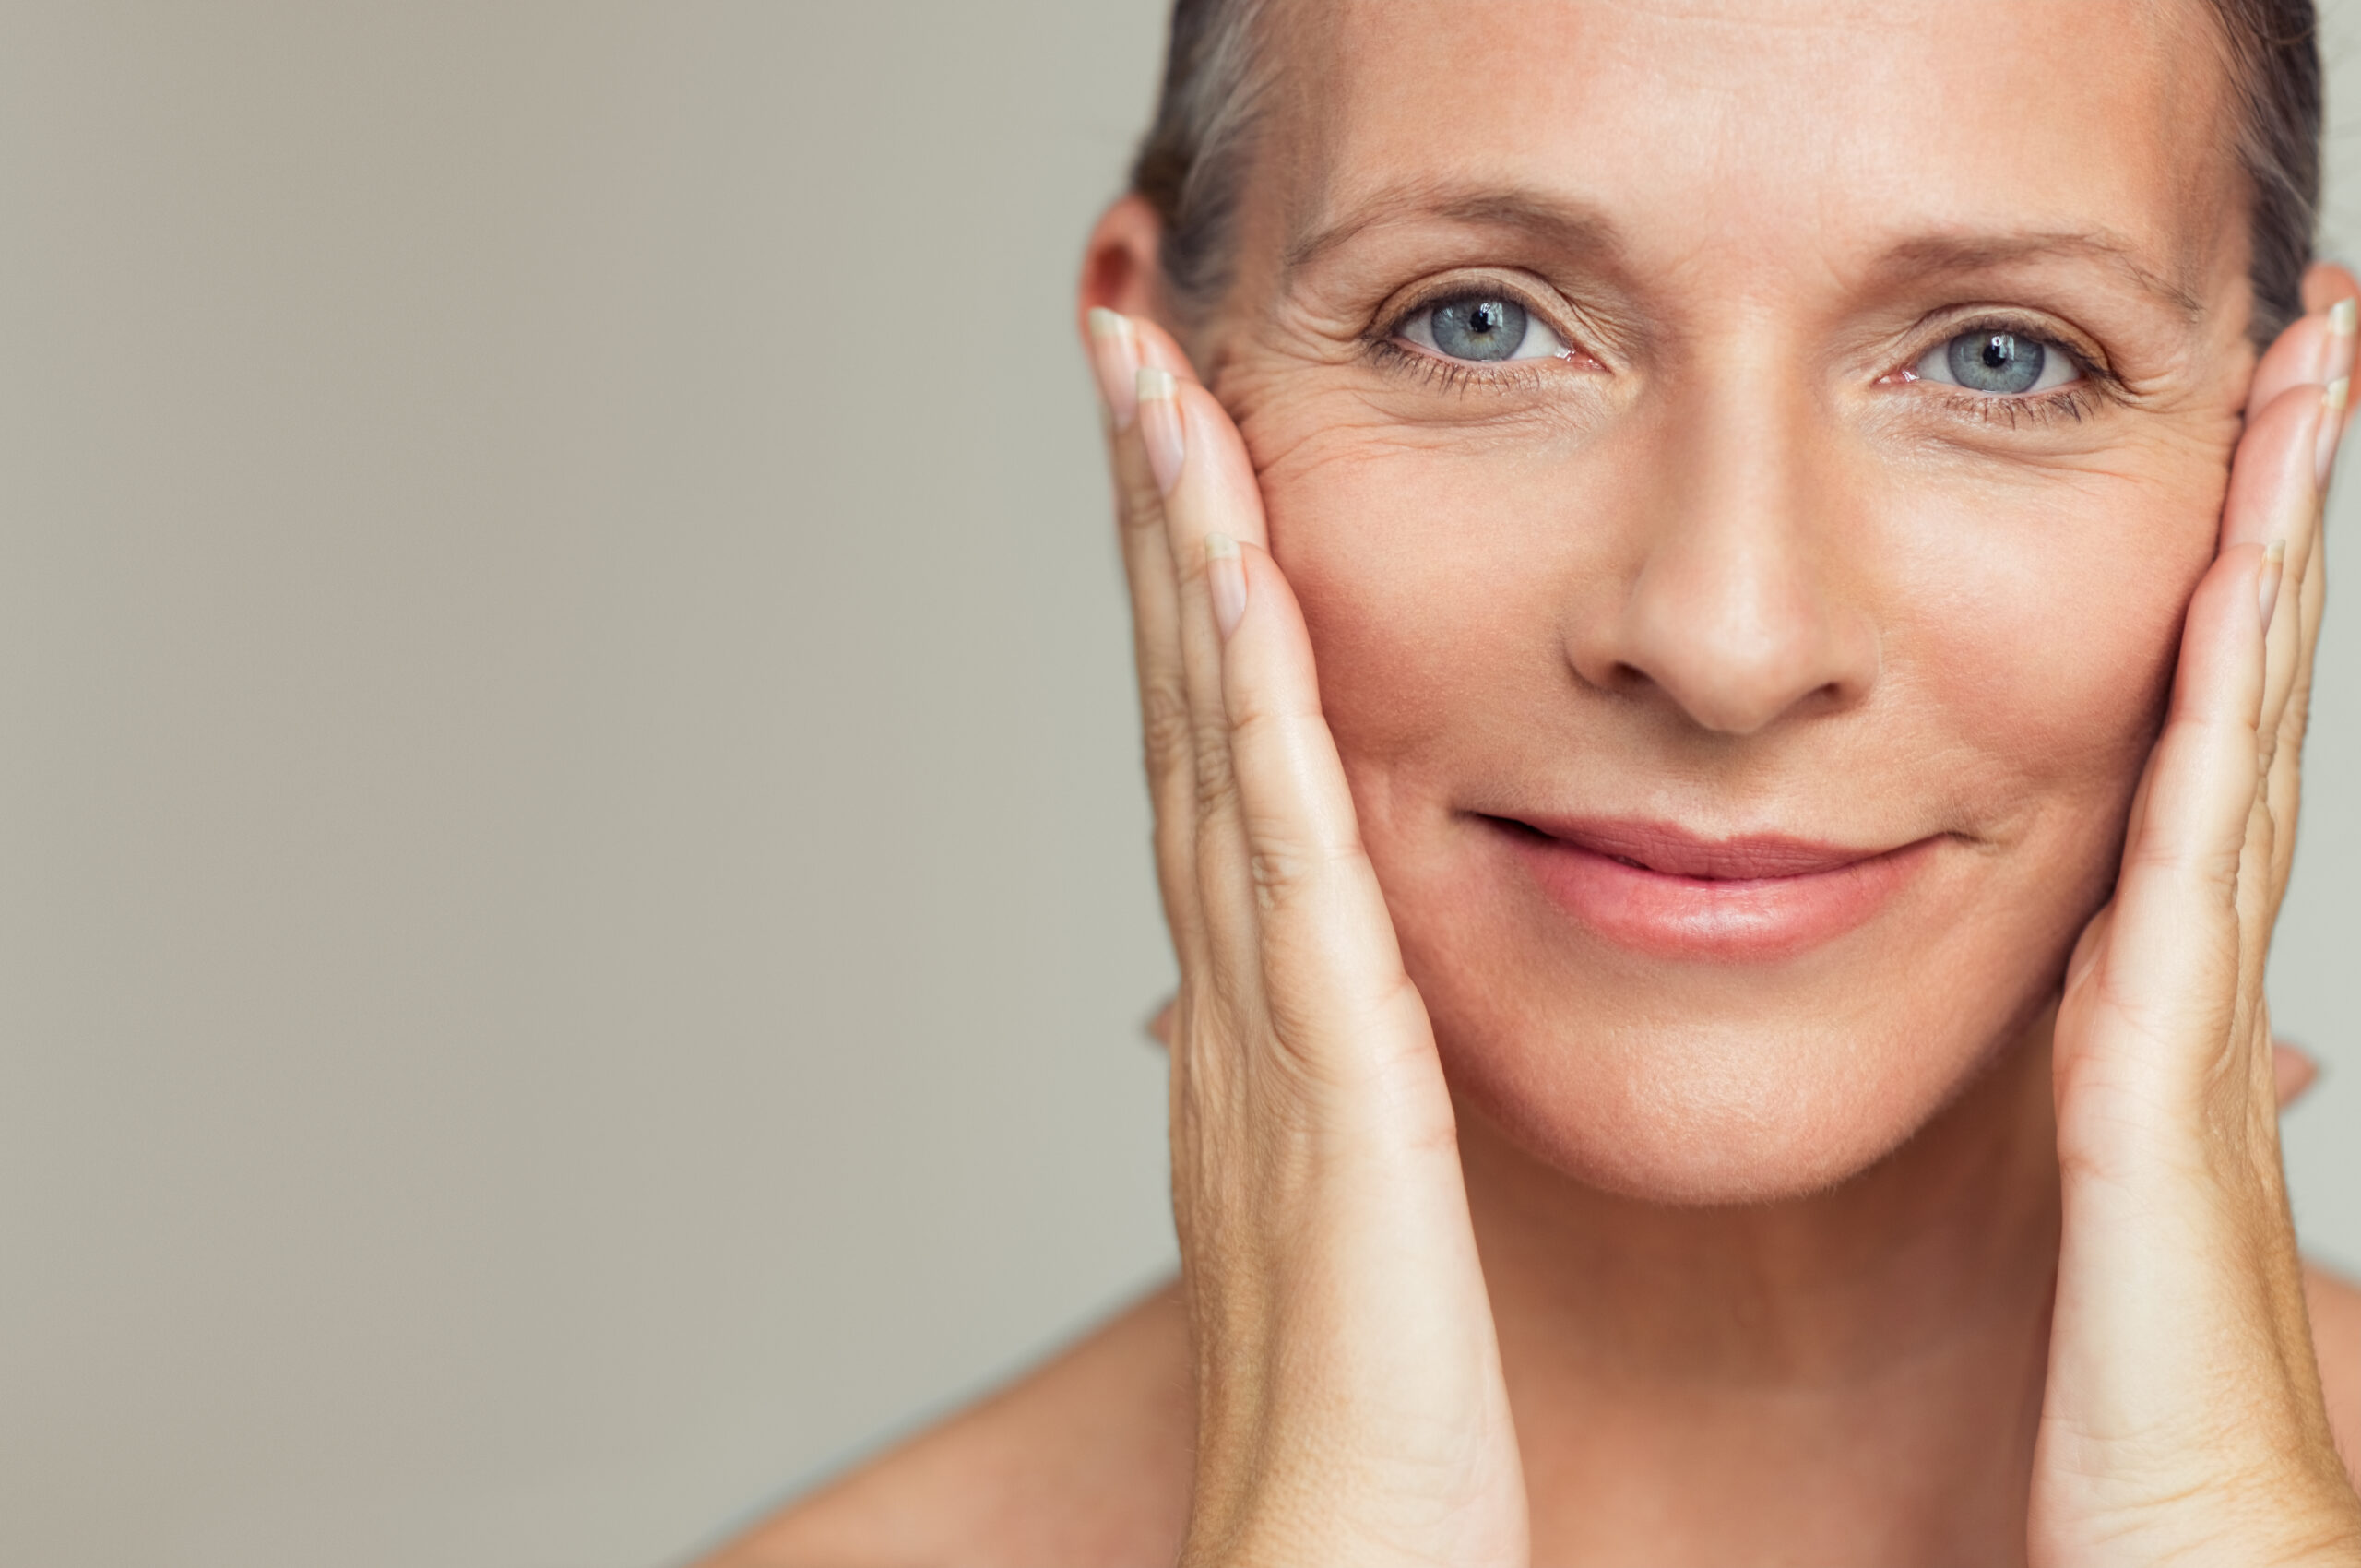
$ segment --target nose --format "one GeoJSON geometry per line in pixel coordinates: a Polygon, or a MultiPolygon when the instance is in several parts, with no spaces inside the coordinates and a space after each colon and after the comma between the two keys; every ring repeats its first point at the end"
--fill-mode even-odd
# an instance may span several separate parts
{"type": "Polygon", "coordinates": [[[1659,428],[1673,431],[1636,469],[1649,476],[1623,518],[1618,570],[1583,594],[1567,628],[1568,655],[1577,674],[1595,688],[1633,695],[1659,693],[1699,727],[1731,735],[1753,735],[1784,718],[1840,710],[1866,699],[1882,667],[1879,631],[1861,597],[1860,530],[1846,525],[1833,458],[1814,449],[1820,436],[1801,410],[1784,420],[1766,412],[1691,410],[1659,428]]]}

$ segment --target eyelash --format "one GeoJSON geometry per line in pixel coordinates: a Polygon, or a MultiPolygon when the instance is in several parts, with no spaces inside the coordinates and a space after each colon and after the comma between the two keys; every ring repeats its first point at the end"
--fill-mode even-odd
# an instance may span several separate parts
{"type": "MultiPolygon", "coordinates": [[[[1965,320],[1951,325],[1943,340],[1970,332],[2010,332],[2035,339],[2072,359],[2079,379],[2067,386],[2035,395],[1980,394],[1911,376],[1906,384],[1923,388],[1919,396],[1934,396],[1948,410],[1986,424],[2013,429],[2070,420],[2078,423],[2094,412],[2101,396],[2111,395],[2113,379],[2086,355],[2027,322],[2001,316],[1965,320]]],[[[1501,362],[1492,366],[1444,358],[1405,344],[1399,338],[1405,325],[1419,314],[1459,296],[1448,291],[1425,297],[1384,319],[1366,339],[1369,356],[1381,365],[1413,375],[1430,387],[1447,392],[1464,392],[1474,386],[1497,389],[1537,387],[1556,361],[1501,362]]],[[[1505,289],[1499,291],[1548,322],[1551,317],[1523,292],[1505,289]]],[[[1934,345],[1922,345],[1905,363],[1904,373],[1934,345]]],[[[1572,346],[1574,338],[1551,321],[1552,327],[1572,346]]]]}
{"type": "MultiPolygon", "coordinates": [[[[1385,318],[1366,336],[1366,348],[1372,361],[1415,375],[1427,385],[1446,391],[1464,391],[1477,385],[1489,389],[1538,387],[1552,366],[1561,369],[1564,362],[1549,359],[1497,362],[1489,365],[1431,354],[1400,341],[1401,330],[1416,316],[1458,298],[1487,291],[1462,287],[1431,292],[1385,318]]],[[[1513,301],[1546,325],[1576,352],[1590,357],[1549,311],[1523,291],[1492,285],[1489,291],[1513,301]]]]}
{"type": "Polygon", "coordinates": [[[2078,423],[2094,412],[2101,396],[2113,396],[2116,381],[2088,355],[2045,331],[2039,324],[2003,315],[1966,319],[1947,325],[1942,338],[1917,348],[1899,374],[1909,376],[1906,384],[1923,388],[1953,411],[1984,423],[2015,430],[2029,422],[2039,426],[2068,419],[2078,423]],[[1984,332],[2009,333],[2040,341],[2046,348],[2066,354],[2077,370],[2078,379],[2068,386],[2040,394],[2010,396],[1974,392],[1911,376],[1908,368],[1932,349],[1961,335],[1984,332]]]}
{"type": "Polygon", "coordinates": [[[1963,415],[1987,424],[2016,429],[2029,422],[2039,426],[2067,419],[2078,423],[2093,411],[2096,402],[2092,385],[2086,381],[2042,394],[2011,396],[1967,392],[1946,386],[1936,387],[1941,403],[1963,415]]]}
{"type": "MultiPolygon", "coordinates": [[[[1447,391],[1463,391],[1477,384],[1489,388],[1537,386],[1545,366],[1559,364],[1555,360],[1504,361],[1490,366],[1438,356],[1398,341],[1394,335],[1398,326],[1381,337],[1372,336],[1368,346],[1372,360],[1409,373],[1430,386],[1447,391]]],[[[1401,318],[1406,321],[1415,310],[1401,318]]]]}

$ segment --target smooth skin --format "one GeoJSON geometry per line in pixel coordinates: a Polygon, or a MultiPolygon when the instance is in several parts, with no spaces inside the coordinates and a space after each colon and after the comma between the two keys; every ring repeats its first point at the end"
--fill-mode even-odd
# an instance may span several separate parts
{"type": "Polygon", "coordinates": [[[2361,1307],[2297,1260],[2282,1181],[2263,960],[2292,857],[2302,729],[2323,600],[2319,496],[2353,340],[2331,325],[2354,279],[2315,267],[2302,318],[2257,361],[2219,81],[2196,6],[1983,0],[1976,6],[1306,0],[1272,40],[1287,75],[1240,211],[1238,273],[1219,310],[1184,322],[1159,288],[1154,214],[1121,202],[1094,234],[1082,293],[1107,410],[1134,617],[1160,880],[1183,979],[1171,1027],[1174,1194],[1181,1281],[1026,1383],[809,1500],[722,1562],[2361,1563],[2361,1509],[2335,1439],[2361,1444],[2361,1307]],[[1857,930],[1774,960],[1631,953],[1535,895],[1498,824],[1545,812],[1671,818],[1706,837],[1768,829],[1847,844],[1932,843],[1918,879],[1857,930]],[[1997,308],[2105,367],[2070,415],[1993,410],[1901,374],[1950,331],[1997,308]],[[1436,289],[1513,289],[1581,354],[1487,379],[1420,362],[1393,327],[1436,289]]]}

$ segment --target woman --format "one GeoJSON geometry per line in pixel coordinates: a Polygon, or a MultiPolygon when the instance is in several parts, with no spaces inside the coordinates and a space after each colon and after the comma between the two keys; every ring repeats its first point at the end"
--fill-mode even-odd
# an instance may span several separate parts
{"type": "Polygon", "coordinates": [[[2297,1260],[2281,1182],[2262,962],[2292,852],[2300,732],[2323,595],[2318,522],[2354,354],[2355,279],[2308,261],[2319,111],[2309,8],[2272,0],[1982,0],[1978,5],[1598,0],[1182,0],[1164,107],[1133,193],[1094,232],[1082,286],[1119,482],[1164,894],[1184,979],[1170,1028],[1179,1283],[1017,1385],[795,1509],[723,1559],[733,1563],[2361,1563],[2361,1505],[2335,1443],[2361,1460],[2361,1298],[2297,1260]]]}

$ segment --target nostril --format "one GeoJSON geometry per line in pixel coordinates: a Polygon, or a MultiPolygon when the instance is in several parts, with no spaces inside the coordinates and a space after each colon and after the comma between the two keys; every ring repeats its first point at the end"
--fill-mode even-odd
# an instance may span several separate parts
{"type": "Polygon", "coordinates": [[[1619,661],[1611,665],[1607,672],[1606,689],[1619,693],[1632,693],[1654,684],[1654,680],[1642,667],[1631,663],[1619,661]]]}

